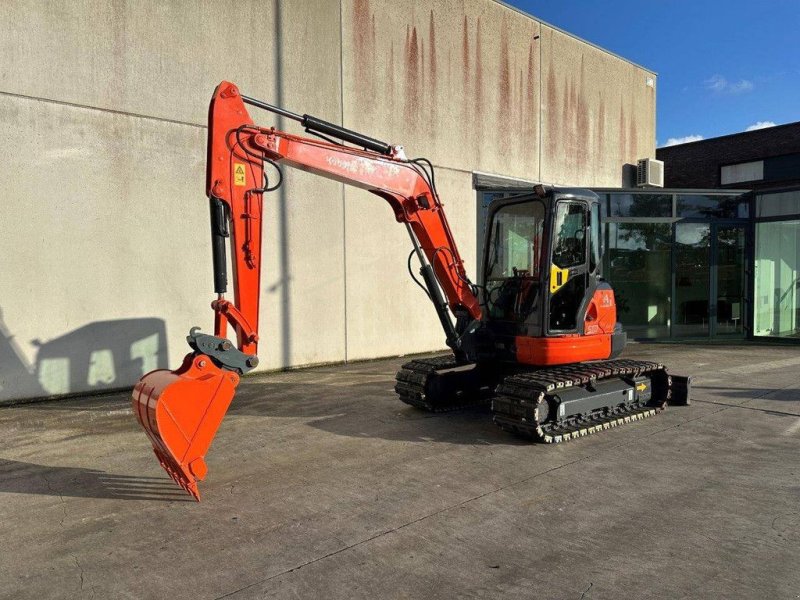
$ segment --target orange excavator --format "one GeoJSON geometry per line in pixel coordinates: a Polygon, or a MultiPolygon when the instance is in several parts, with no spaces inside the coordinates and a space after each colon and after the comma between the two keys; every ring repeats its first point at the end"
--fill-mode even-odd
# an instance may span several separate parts
{"type": "Polygon", "coordinates": [[[433,164],[425,158],[408,159],[401,148],[309,115],[300,115],[241,94],[233,83],[221,82],[210,102],[206,191],[209,199],[215,294],[213,336],[193,327],[187,339],[191,350],[177,370],[155,370],[143,376],[133,389],[133,408],[162,466],[183,489],[199,500],[197,482],[207,475],[206,453],[231,402],[241,377],[257,366],[263,198],[281,185],[281,167],[290,166],[367,190],[386,201],[410,236],[409,272],[434,305],[450,355],[409,361],[397,372],[395,389],[402,401],[425,411],[447,411],[478,403],[490,403],[494,421],[505,430],[524,437],[549,443],[565,441],[659,413],[669,403],[688,404],[691,378],[670,375],[661,363],[616,358],[625,346],[626,335],[617,320],[613,289],[601,276],[601,219],[599,198],[589,190],[534,187],[528,193],[495,201],[489,208],[481,283],[469,281],[437,191],[433,164]],[[313,138],[255,125],[248,114],[247,104],[300,123],[313,138]],[[233,302],[226,298],[228,282],[226,248],[229,244],[232,252],[233,302]],[[417,257],[421,280],[414,276],[410,262],[417,257]],[[236,345],[228,337],[229,327],[235,333],[236,345]]]}

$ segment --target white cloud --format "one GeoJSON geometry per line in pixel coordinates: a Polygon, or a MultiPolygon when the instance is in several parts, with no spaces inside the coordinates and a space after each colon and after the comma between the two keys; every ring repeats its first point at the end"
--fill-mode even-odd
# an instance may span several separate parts
{"type": "Polygon", "coordinates": [[[753,83],[749,80],[743,79],[737,82],[730,82],[723,76],[719,74],[715,74],[704,82],[707,89],[716,93],[738,94],[752,91],[754,87],[753,83]]]}
{"type": "Polygon", "coordinates": [[[674,138],[669,138],[664,146],[664,147],[699,141],[705,138],[701,135],[698,134],[694,135],[690,135],[682,137],[674,138]]]}
{"type": "Polygon", "coordinates": [[[747,127],[745,131],[753,131],[757,130],[776,126],[776,123],[769,121],[759,121],[747,127]]]}
{"type": "Polygon", "coordinates": [[[720,75],[715,75],[705,81],[706,88],[713,91],[717,92],[721,92],[725,89],[728,84],[727,79],[720,75]]]}
{"type": "Polygon", "coordinates": [[[737,83],[733,83],[729,84],[728,90],[732,93],[736,94],[737,93],[748,92],[753,90],[754,86],[752,82],[748,80],[741,80],[737,83]]]}

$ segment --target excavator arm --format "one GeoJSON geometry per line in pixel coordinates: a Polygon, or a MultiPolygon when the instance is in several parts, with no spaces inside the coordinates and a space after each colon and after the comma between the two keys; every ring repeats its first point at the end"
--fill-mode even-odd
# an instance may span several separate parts
{"type": "Polygon", "coordinates": [[[133,410],[150,439],[159,462],[178,484],[199,500],[198,482],[207,472],[204,456],[231,402],[241,375],[257,367],[263,201],[281,184],[281,167],[289,166],[367,190],[389,203],[396,220],[406,226],[421,267],[424,286],[437,312],[447,343],[459,358],[466,361],[458,342],[470,322],[481,318],[480,303],[466,273],[436,189],[432,166],[425,159],[406,160],[402,149],[308,115],[299,115],[242,95],[234,84],[223,81],[216,89],[210,105],[206,192],[209,197],[215,292],[218,296],[211,304],[214,314],[214,335],[203,334],[193,327],[187,339],[192,351],[176,371],[159,370],[148,373],[133,388],[133,410]],[[276,129],[255,126],[248,113],[246,103],[298,122],[321,139],[293,135],[276,129]],[[226,247],[230,241],[234,301],[226,299],[228,283],[226,247]],[[236,346],[227,338],[229,325],[235,331],[236,346]],[[278,178],[272,186],[267,174],[274,171],[278,178]],[[347,146],[331,138],[359,146],[347,146]]]}

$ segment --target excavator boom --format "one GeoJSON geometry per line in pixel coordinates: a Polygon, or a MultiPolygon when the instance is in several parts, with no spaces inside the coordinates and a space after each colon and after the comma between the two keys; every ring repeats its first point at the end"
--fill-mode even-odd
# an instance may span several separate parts
{"type": "Polygon", "coordinates": [[[426,160],[407,160],[400,148],[308,115],[298,115],[242,95],[231,82],[222,82],[216,89],[210,104],[206,191],[209,198],[215,299],[211,304],[214,314],[214,335],[203,334],[193,327],[187,339],[192,350],[177,371],[157,370],[144,375],[133,389],[134,412],[150,439],[160,463],[179,485],[199,500],[197,481],[205,477],[207,468],[204,457],[233,398],[239,377],[257,366],[263,203],[266,194],[281,185],[281,166],[289,166],[367,190],[388,202],[398,222],[405,224],[421,266],[421,274],[443,328],[447,343],[458,357],[457,341],[467,323],[481,318],[480,303],[466,273],[426,160]],[[300,122],[307,130],[325,139],[297,136],[276,129],[256,126],[247,112],[246,103],[300,122]],[[228,300],[227,249],[229,241],[233,274],[233,301],[228,300]],[[279,179],[272,186],[264,163],[271,165],[279,179]],[[236,344],[227,339],[229,326],[235,334],[236,344]],[[331,137],[355,144],[358,148],[333,141],[331,137]]]}

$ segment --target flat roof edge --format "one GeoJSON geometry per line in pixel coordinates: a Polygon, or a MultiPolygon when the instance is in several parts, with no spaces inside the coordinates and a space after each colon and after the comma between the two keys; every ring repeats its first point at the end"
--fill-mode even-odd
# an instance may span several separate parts
{"type": "Polygon", "coordinates": [[[597,49],[605,53],[650,73],[657,76],[657,72],[653,70],[594,43],[543,20],[515,6],[509,4],[503,0],[492,0],[496,3],[552,29],[597,49]]]}

